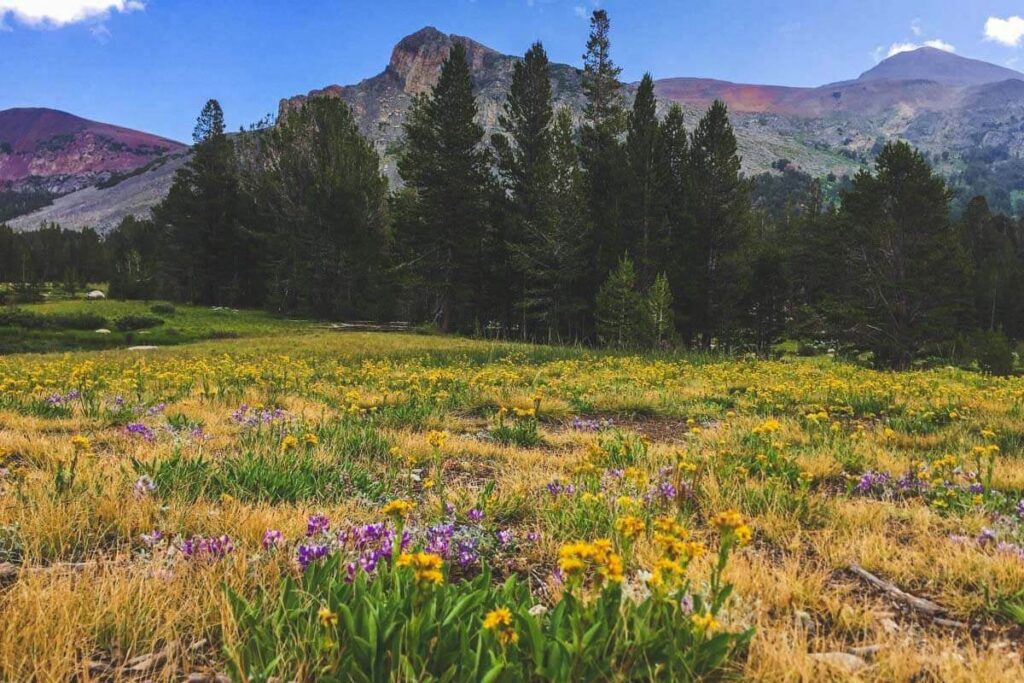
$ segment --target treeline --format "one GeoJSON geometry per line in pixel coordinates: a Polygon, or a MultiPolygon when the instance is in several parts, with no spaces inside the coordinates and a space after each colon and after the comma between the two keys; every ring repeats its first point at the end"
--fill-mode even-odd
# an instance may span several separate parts
{"type": "Polygon", "coordinates": [[[16,232],[6,225],[0,224],[0,282],[33,284],[40,283],[62,283],[71,289],[84,287],[88,283],[106,282],[110,273],[110,263],[108,249],[97,232],[91,229],[79,231],[62,230],[57,224],[42,225],[37,231],[16,232]]]}
{"type": "Polygon", "coordinates": [[[919,153],[902,142],[881,149],[873,172],[861,172],[840,189],[838,202],[826,201],[820,183],[779,163],[780,174],[744,178],[726,106],[718,101],[687,131],[681,107],[673,106],[659,118],[653,80],[647,74],[629,96],[611,56],[608,15],[594,11],[581,74],[586,103],[581,120],[553,107],[548,58],[538,42],[516,64],[497,133],[485,139],[463,46],[455,44],[434,87],[414,100],[397,160],[402,187],[389,189],[376,151],[361,135],[350,109],[337,98],[314,98],[270,124],[229,137],[217,102],[207,103],[196,126],[194,153],[150,221],[126,220],[105,242],[112,296],[165,298],[196,304],[262,307],[285,314],[330,318],[401,319],[430,323],[449,331],[542,341],[595,343],[623,348],[689,346],[764,351],[784,337],[844,352],[871,352],[879,364],[903,368],[919,357],[977,354],[990,369],[1009,355],[1009,340],[1024,336],[1024,311],[1014,295],[1024,283],[1024,230],[1019,222],[991,212],[979,198],[955,222],[950,219],[951,192],[919,153]]]}

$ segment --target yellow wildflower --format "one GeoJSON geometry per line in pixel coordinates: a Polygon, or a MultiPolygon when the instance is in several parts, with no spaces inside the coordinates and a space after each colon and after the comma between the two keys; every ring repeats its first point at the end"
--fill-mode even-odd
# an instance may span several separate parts
{"type": "Polygon", "coordinates": [[[432,430],[428,432],[427,437],[428,444],[436,450],[440,450],[444,448],[447,442],[449,436],[448,432],[444,431],[432,430]]]}
{"type": "Polygon", "coordinates": [[[483,627],[487,630],[493,631],[498,641],[503,647],[518,642],[518,635],[513,626],[513,619],[511,611],[505,607],[499,607],[489,612],[485,617],[483,621],[483,627]]]}
{"type": "Polygon", "coordinates": [[[440,556],[430,553],[418,552],[420,553],[402,553],[399,557],[397,564],[400,567],[411,567],[414,571],[415,581],[422,586],[443,584],[444,579],[442,571],[443,561],[440,556]]]}
{"type": "Polygon", "coordinates": [[[643,520],[633,515],[624,515],[616,520],[616,527],[625,539],[633,540],[640,536],[645,530],[645,524],[643,520]]]}
{"type": "Polygon", "coordinates": [[[324,628],[334,626],[338,623],[338,615],[325,605],[321,607],[318,612],[318,616],[320,623],[324,628]]]}
{"type": "Polygon", "coordinates": [[[381,510],[382,514],[400,519],[405,519],[411,512],[415,506],[414,502],[407,500],[397,499],[389,502],[383,506],[381,510]]]}

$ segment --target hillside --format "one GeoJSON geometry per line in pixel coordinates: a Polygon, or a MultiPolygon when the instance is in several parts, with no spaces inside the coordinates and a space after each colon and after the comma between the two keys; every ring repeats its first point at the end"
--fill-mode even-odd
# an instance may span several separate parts
{"type": "Polygon", "coordinates": [[[99,187],[91,185],[53,200],[53,204],[6,222],[16,230],[34,230],[44,223],[57,223],[66,228],[78,230],[89,226],[102,233],[110,232],[128,215],[140,218],[148,217],[151,209],[167,195],[172,183],[174,174],[188,159],[186,153],[166,157],[166,162],[155,164],[144,172],[130,176],[111,186],[99,187]]]}
{"type": "Polygon", "coordinates": [[[0,189],[19,190],[31,188],[57,194],[67,193],[110,178],[113,174],[129,172],[152,162],[156,158],[185,151],[186,145],[143,132],[88,120],[60,111],[38,108],[16,108],[0,111],[0,189]]]}

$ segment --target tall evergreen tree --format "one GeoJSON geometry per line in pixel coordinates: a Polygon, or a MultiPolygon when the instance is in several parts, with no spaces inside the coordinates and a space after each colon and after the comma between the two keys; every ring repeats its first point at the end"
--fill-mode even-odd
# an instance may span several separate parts
{"type": "Polygon", "coordinates": [[[415,253],[416,267],[431,297],[432,316],[444,330],[469,328],[487,315],[488,294],[494,290],[487,277],[489,264],[500,261],[499,249],[488,218],[488,199],[492,192],[489,170],[489,155],[482,145],[483,129],[476,123],[477,107],[472,92],[471,78],[464,45],[456,41],[442,66],[439,80],[429,93],[416,97],[405,124],[406,143],[399,161],[399,172],[409,188],[411,199],[404,214],[410,247],[415,253]]]}
{"type": "Polygon", "coordinates": [[[1024,306],[1017,295],[1022,266],[1019,254],[1014,222],[1005,216],[992,214],[984,197],[977,197],[969,202],[962,218],[963,231],[972,266],[975,322],[981,329],[992,332],[1002,330],[1010,334],[1016,333],[1016,323],[1024,306]]]}
{"type": "Polygon", "coordinates": [[[169,195],[153,210],[156,221],[166,235],[165,281],[171,282],[170,296],[193,303],[233,305],[244,302],[254,278],[247,278],[246,269],[251,260],[240,238],[237,169],[233,141],[226,135],[222,110],[217,100],[210,100],[203,108],[194,131],[194,147],[188,163],[177,172],[169,195]]]}
{"type": "Polygon", "coordinates": [[[689,261],[689,276],[685,289],[687,302],[684,306],[689,315],[688,333],[697,337],[703,347],[708,348],[714,337],[725,337],[735,333],[744,278],[743,248],[749,238],[750,228],[750,205],[748,185],[740,176],[740,159],[737,153],[737,144],[724,102],[716,101],[700,121],[692,135],[690,147],[691,203],[694,221],[693,247],[689,261]]]}
{"type": "Polygon", "coordinates": [[[944,181],[933,173],[924,157],[905,142],[888,143],[877,158],[874,174],[864,170],[855,176],[851,190],[843,194],[841,215],[847,247],[847,257],[856,264],[855,281],[845,303],[853,342],[874,350],[877,362],[896,368],[906,368],[913,358],[954,337],[968,308],[967,259],[959,235],[949,223],[949,204],[951,195],[944,181]]]}
{"type": "Polygon", "coordinates": [[[661,261],[660,255],[666,246],[663,234],[666,228],[665,201],[665,187],[662,174],[667,170],[662,162],[662,148],[661,131],[656,113],[656,101],[653,78],[647,72],[639,84],[632,110],[629,114],[625,149],[629,172],[624,220],[627,241],[632,252],[637,255],[638,280],[645,286],[652,284],[661,261]]]}
{"type": "Polygon", "coordinates": [[[677,104],[673,104],[660,124],[660,153],[657,158],[659,187],[658,192],[664,211],[664,224],[659,241],[654,242],[651,252],[651,260],[658,272],[666,273],[668,280],[674,287],[673,307],[676,324],[684,320],[687,314],[685,308],[686,298],[680,295],[680,285],[687,282],[693,235],[692,217],[690,204],[692,189],[688,134],[685,127],[682,107],[677,104]]]}
{"type": "Polygon", "coordinates": [[[537,276],[547,276],[543,271],[555,225],[554,168],[552,153],[551,125],[553,116],[548,60],[542,44],[536,42],[527,52],[523,60],[515,63],[510,90],[498,122],[504,133],[492,135],[492,144],[496,152],[497,167],[512,209],[508,238],[515,276],[519,287],[517,303],[522,315],[522,334],[529,337],[538,325],[546,325],[548,334],[553,321],[552,312],[553,298],[538,292],[537,276]]]}
{"type": "Polygon", "coordinates": [[[588,189],[588,211],[592,227],[591,240],[588,246],[589,257],[594,267],[588,286],[594,291],[608,272],[616,266],[616,261],[627,247],[622,224],[626,161],[623,147],[619,139],[624,128],[625,118],[622,106],[621,85],[618,79],[621,69],[613,63],[610,53],[610,21],[605,10],[596,10],[592,15],[590,36],[588,40],[581,83],[587,101],[584,111],[584,122],[581,130],[580,153],[588,189]]]}
{"type": "Polygon", "coordinates": [[[299,108],[285,113],[273,127],[248,133],[238,147],[243,160],[242,184],[251,207],[251,222],[258,230],[263,253],[264,278],[268,284],[268,305],[276,311],[331,319],[388,317],[391,298],[387,270],[391,236],[386,210],[387,182],[380,172],[380,157],[359,131],[349,106],[337,97],[313,97],[299,108]]]}

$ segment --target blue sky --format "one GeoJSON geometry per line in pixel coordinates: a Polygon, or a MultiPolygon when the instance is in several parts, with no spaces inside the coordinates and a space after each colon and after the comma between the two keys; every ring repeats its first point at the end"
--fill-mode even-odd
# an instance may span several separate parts
{"type": "MultiPolygon", "coordinates": [[[[394,42],[425,25],[471,37],[504,52],[521,54],[533,40],[542,39],[552,59],[578,65],[588,31],[587,18],[597,0],[169,0],[0,0],[0,109],[17,106],[44,106],[188,141],[195,117],[207,97],[218,97],[233,129],[276,111],[278,99],[333,83],[349,84],[382,71],[394,42]]],[[[1024,2],[1011,0],[599,0],[613,20],[613,56],[631,81],[649,69],[655,77],[697,76],[756,83],[812,86],[857,76],[896,47],[932,43],[964,55],[1024,69],[1024,2]]]]}

